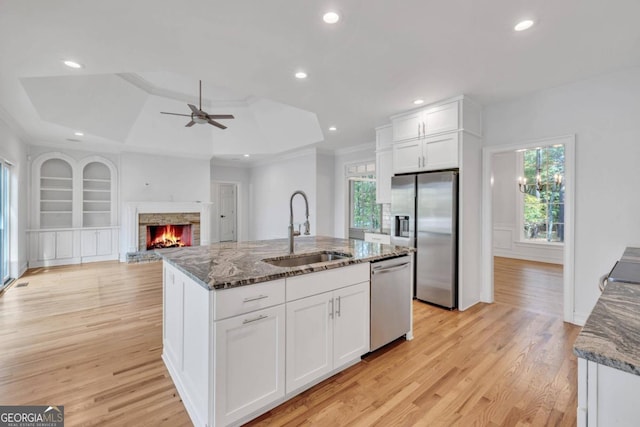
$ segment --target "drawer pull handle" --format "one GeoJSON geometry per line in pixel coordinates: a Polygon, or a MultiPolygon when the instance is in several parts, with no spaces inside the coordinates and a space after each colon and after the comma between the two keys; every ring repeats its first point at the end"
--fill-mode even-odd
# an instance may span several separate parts
{"type": "Polygon", "coordinates": [[[254,297],[244,298],[243,302],[250,302],[259,300],[263,299],[268,298],[268,295],[260,295],[256,297],[254,297]]]}
{"type": "Polygon", "coordinates": [[[243,320],[243,324],[246,324],[254,322],[265,319],[269,317],[268,315],[261,315],[257,317],[252,319],[247,319],[243,320]]]}

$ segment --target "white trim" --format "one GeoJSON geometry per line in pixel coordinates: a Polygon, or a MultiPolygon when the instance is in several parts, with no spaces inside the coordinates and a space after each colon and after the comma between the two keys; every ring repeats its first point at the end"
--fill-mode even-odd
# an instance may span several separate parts
{"type": "Polygon", "coordinates": [[[338,149],[335,150],[334,153],[335,156],[340,156],[358,152],[362,151],[375,150],[376,146],[375,140],[374,142],[370,142],[338,149]]]}
{"type": "Polygon", "coordinates": [[[579,316],[574,312],[575,302],[574,264],[574,244],[575,216],[574,211],[575,189],[575,134],[567,135],[503,145],[489,146],[483,147],[482,208],[482,276],[481,301],[486,302],[493,302],[494,291],[493,276],[493,249],[492,198],[491,176],[492,168],[492,158],[494,154],[521,149],[534,148],[541,145],[564,144],[565,148],[565,233],[563,271],[563,320],[575,324],[579,316]]]}

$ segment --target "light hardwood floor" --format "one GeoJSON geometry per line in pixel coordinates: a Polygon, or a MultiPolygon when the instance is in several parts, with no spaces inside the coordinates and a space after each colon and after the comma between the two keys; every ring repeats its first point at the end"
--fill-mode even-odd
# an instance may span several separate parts
{"type": "MultiPolygon", "coordinates": [[[[363,362],[320,384],[255,420],[251,425],[388,426],[402,425],[459,426],[575,425],[576,391],[576,360],[570,350],[580,328],[562,322],[559,317],[506,304],[479,304],[464,312],[453,312],[414,302],[415,340],[408,342],[401,339],[365,358],[363,362]]],[[[66,425],[108,425],[119,426],[158,425],[175,426],[191,424],[161,359],[161,263],[122,265],[114,262],[31,271],[17,282],[30,282],[27,287],[12,287],[0,297],[0,404],[65,404],[66,425]]]]}

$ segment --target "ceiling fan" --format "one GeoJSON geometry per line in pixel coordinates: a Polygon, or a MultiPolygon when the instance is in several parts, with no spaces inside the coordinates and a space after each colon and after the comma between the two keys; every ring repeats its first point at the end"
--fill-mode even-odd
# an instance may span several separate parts
{"type": "Polygon", "coordinates": [[[209,114],[202,110],[202,83],[200,79],[199,84],[199,108],[191,104],[187,104],[191,110],[191,114],[182,114],[166,112],[160,112],[164,114],[190,117],[191,121],[184,126],[186,127],[190,127],[197,123],[200,124],[208,123],[221,129],[226,129],[227,127],[213,119],[234,119],[234,115],[225,114],[219,115],[209,114]]]}

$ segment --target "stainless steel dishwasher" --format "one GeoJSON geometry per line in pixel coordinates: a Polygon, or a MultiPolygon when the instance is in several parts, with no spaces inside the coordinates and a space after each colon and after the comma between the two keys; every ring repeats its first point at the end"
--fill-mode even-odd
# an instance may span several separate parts
{"type": "Polygon", "coordinates": [[[371,352],[408,333],[411,326],[411,303],[412,297],[411,274],[411,256],[402,256],[395,258],[371,263],[370,347],[371,352]]]}

